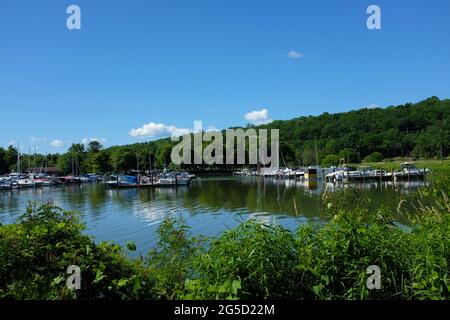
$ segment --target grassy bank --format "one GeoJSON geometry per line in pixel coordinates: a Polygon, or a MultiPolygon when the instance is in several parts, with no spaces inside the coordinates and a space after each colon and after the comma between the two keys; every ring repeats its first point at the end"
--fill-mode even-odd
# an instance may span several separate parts
{"type": "Polygon", "coordinates": [[[249,221],[214,238],[192,236],[182,219],[166,219],[158,230],[160,241],[154,250],[136,259],[130,259],[127,252],[137,250],[131,242],[125,248],[109,243],[97,244],[83,233],[84,227],[80,222],[77,214],[56,208],[52,203],[32,207],[14,224],[0,226],[0,297],[4,299],[449,299],[450,282],[450,202],[448,196],[450,182],[448,178],[436,183],[432,188],[422,189],[417,195],[403,199],[397,209],[411,220],[411,226],[407,229],[396,224],[387,208],[369,212],[366,205],[367,198],[362,190],[352,189],[324,195],[324,213],[333,218],[327,224],[312,224],[299,227],[294,233],[283,228],[249,221]],[[82,289],[73,292],[66,287],[66,268],[71,265],[79,266],[82,273],[82,289]],[[367,266],[376,265],[381,268],[382,290],[367,290],[367,266]]]}
{"type": "MultiPolygon", "coordinates": [[[[438,172],[450,172],[450,160],[446,159],[447,160],[423,160],[413,161],[415,165],[419,168],[427,168],[433,171],[438,172]]],[[[379,169],[379,168],[384,169],[389,171],[394,170],[399,170],[401,162],[402,164],[406,160],[386,160],[382,162],[369,162],[361,164],[354,164],[351,166],[356,166],[358,167],[362,165],[369,166],[379,169]]]]}

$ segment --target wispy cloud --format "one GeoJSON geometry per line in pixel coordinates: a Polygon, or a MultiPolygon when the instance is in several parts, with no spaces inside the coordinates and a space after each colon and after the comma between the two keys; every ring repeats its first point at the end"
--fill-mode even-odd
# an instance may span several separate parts
{"type": "Polygon", "coordinates": [[[51,142],[51,146],[57,148],[63,148],[64,146],[64,142],[62,140],[56,139],[51,142]]]}
{"type": "Polygon", "coordinates": [[[180,136],[193,132],[189,129],[183,128],[179,128],[175,126],[171,125],[167,125],[160,123],[149,122],[151,123],[146,124],[139,128],[133,129],[128,133],[134,137],[143,137],[154,138],[166,136],[180,136]]]}
{"type": "Polygon", "coordinates": [[[298,59],[303,57],[305,56],[301,53],[297,51],[293,50],[290,51],[285,55],[289,58],[294,59],[298,59]]]}
{"type": "Polygon", "coordinates": [[[250,123],[256,125],[260,125],[269,123],[273,121],[273,120],[269,118],[268,110],[264,108],[260,110],[252,111],[244,115],[245,120],[246,120],[250,123]]]}

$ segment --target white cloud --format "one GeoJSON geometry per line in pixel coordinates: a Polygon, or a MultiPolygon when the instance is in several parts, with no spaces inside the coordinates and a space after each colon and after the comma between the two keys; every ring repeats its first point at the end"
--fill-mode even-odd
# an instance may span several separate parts
{"type": "Polygon", "coordinates": [[[60,140],[56,139],[51,142],[51,146],[57,148],[63,148],[64,146],[64,142],[60,140]]]}
{"type": "Polygon", "coordinates": [[[301,53],[297,51],[293,50],[290,51],[285,55],[289,58],[294,59],[298,59],[303,57],[305,56],[301,53]]]}
{"type": "Polygon", "coordinates": [[[261,109],[263,110],[248,112],[250,113],[245,114],[244,117],[249,123],[256,125],[260,125],[269,123],[273,121],[269,118],[268,111],[267,109],[261,109]]]}
{"type": "Polygon", "coordinates": [[[151,122],[144,125],[140,128],[133,129],[128,133],[134,137],[148,137],[152,138],[165,136],[169,135],[174,136],[179,136],[191,133],[190,129],[181,128],[171,125],[170,126],[160,123],[151,122]]]}
{"type": "Polygon", "coordinates": [[[8,146],[16,146],[18,142],[16,141],[18,140],[11,140],[8,144],[8,146]]]}
{"type": "Polygon", "coordinates": [[[213,125],[209,125],[206,130],[206,132],[216,132],[216,131],[220,132],[220,130],[213,125]]]}
{"type": "Polygon", "coordinates": [[[371,104],[362,108],[372,109],[381,108],[377,105],[375,104],[371,104]]]}
{"type": "Polygon", "coordinates": [[[99,138],[95,137],[93,138],[84,138],[82,141],[83,144],[89,144],[91,142],[96,141],[102,144],[103,144],[107,141],[106,140],[105,138],[99,138]]]}

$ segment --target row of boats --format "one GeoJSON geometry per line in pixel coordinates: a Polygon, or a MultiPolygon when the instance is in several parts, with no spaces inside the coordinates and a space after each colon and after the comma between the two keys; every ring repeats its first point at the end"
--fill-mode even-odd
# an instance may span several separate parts
{"type": "Polygon", "coordinates": [[[186,172],[171,172],[155,175],[136,175],[138,176],[123,175],[111,176],[111,179],[106,182],[107,185],[112,188],[131,188],[154,187],[165,187],[184,186],[188,186],[192,180],[196,178],[195,174],[190,174],[186,172]]]}
{"type": "Polygon", "coordinates": [[[426,168],[421,169],[416,167],[412,162],[405,162],[400,165],[400,170],[394,171],[390,171],[363,166],[358,169],[344,166],[345,167],[334,167],[324,168],[317,166],[313,166],[305,168],[261,168],[258,170],[253,170],[245,169],[240,171],[236,171],[232,174],[239,176],[253,176],[270,177],[291,179],[296,178],[310,180],[317,180],[321,179],[329,181],[351,181],[388,180],[400,180],[423,179],[430,170],[426,168]]]}
{"type": "Polygon", "coordinates": [[[31,173],[27,174],[21,173],[13,173],[6,176],[0,177],[0,190],[11,189],[20,189],[42,187],[48,187],[60,185],[75,184],[98,182],[104,181],[106,179],[104,177],[96,175],[70,176],[66,176],[56,177],[50,176],[43,174],[35,174],[31,173]]]}
{"type": "Polygon", "coordinates": [[[105,182],[108,187],[116,188],[158,187],[187,186],[197,176],[183,172],[165,172],[163,173],[153,173],[149,175],[138,174],[134,176],[130,175],[115,175],[107,177],[93,174],[89,174],[78,176],[66,176],[56,177],[40,174],[28,173],[30,174],[13,173],[6,176],[0,177],[0,190],[8,190],[56,186],[61,185],[65,185],[89,183],[105,182]]]}

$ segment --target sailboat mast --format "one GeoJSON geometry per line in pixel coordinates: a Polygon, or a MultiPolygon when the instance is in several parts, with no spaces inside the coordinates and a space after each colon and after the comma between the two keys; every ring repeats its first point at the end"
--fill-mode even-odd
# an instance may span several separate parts
{"type": "Polygon", "coordinates": [[[151,153],[149,153],[149,154],[149,167],[150,173],[152,170],[151,155],[151,153]]]}
{"type": "Polygon", "coordinates": [[[37,150],[37,146],[35,146],[34,149],[34,166],[36,169],[36,162],[37,150]]]}
{"type": "Polygon", "coordinates": [[[31,146],[29,146],[28,161],[28,170],[30,173],[31,163],[31,146]]]}
{"type": "Polygon", "coordinates": [[[20,156],[20,143],[18,143],[17,146],[17,173],[20,174],[21,172],[20,156]]]}
{"type": "Polygon", "coordinates": [[[317,167],[319,165],[318,162],[318,150],[317,143],[317,139],[315,139],[315,151],[316,159],[316,163],[317,167]]]}
{"type": "Polygon", "coordinates": [[[136,154],[137,168],[138,174],[139,172],[139,157],[137,152],[136,154]]]}
{"type": "Polygon", "coordinates": [[[74,158],[73,151],[72,149],[71,155],[72,169],[72,176],[73,176],[75,175],[74,170],[74,158]]]}

